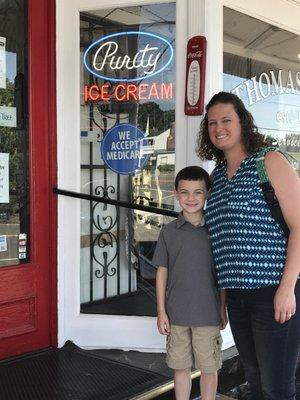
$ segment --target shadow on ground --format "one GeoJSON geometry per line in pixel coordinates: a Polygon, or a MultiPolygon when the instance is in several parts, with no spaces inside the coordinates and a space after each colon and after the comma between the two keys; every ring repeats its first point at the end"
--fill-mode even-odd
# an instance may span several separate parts
{"type": "MultiPolygon", "coordinates": [[[[249,385],[246,383],[242,383],[242,384],[234,388],[227,392],[226,391],[226,395],[232,398],[242,400],[252,400],[249,385]]],[[[298,365],[298,367],[296,375],[296,400],[300,400],[300,365],[298,365]]]]}

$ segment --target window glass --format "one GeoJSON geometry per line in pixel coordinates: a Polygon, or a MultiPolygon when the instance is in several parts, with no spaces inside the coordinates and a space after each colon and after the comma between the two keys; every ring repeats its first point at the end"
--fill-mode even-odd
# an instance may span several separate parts
{"type": "Polygon", "coordinates": [[[20,0],[11,1],[5,0],[0,3],[0,267],[27,262],[29,249],[28,237],[29,233],[28,173],[28,149],[27,126],[27,32],[26,1],[20,0]]]}
{"type": "Polygon", "coordinates": [[[236,93],[245,103],[248,109],[253,115],[260,132],[270,138],[270,142],[279,145],[280,149],[288,153],[295,168],[300,172],[300,36],[228,8],[224,7],[224,73],[223,78],[224,90],[236,93]]]}
{"type": "MultiPolygon", "coordinates": [[[[81,192],[130,203],[174,210],[173,188],[175,160],[175,3],[160,4],[106,9],[80,13],[80,64],[81,68],[80,85],[81,89],[80,106],[81,130],[81,192]]],[[[81,201],[81,311],[87,313],[154,315],[156,311],[154,289],[155,269],[151,261],[161,226],[171,218],[101,203],[81,201]]]]}

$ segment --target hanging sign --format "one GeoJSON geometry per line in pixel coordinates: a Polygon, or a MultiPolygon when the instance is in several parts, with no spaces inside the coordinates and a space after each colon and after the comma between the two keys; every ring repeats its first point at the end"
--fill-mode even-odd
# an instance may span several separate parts
{"type": "Polygon", "coordinates": [[[83,61],[86,69],[94,75],[106,81],[121,82],[129,82],[140,81],[154,76],[166,69],[173,59],[174,51],[170,42],[161,36],[149,32],[137,31],[115,33],[105,36],[94,42],[87,48],[84,54],[83,61]],[[132,54],[126,54],[122,49],[125,41],[130,36],[131,43],[136,43],[137,50],[132,54]]]}
{"type": "Polygon", "coordinates": [[[144,134],[140,129],[133,125],[124,123],[115,126],[106,132],[101,144],[101,156],[106,166],[110,169],[117,173],[125,175],[133,174],[142,169],[147,160],[149,152],[148,140],[146,139],[144,134]]]}
{"type": "Polygon", "coordinates": [[[6,38],[2,37],[0,37],[0,88],[6,89],[6,38]]]}
{"type": "Polygon", "coordinates": [[[200,115],[203,113],[204,103],[205,74],[206,52],[206,38],[202,36],[195,36],[188,41],[187,47],[186,70],[185,104],[185,115],[200,115]]]}
{"type": "Polygon", "coordinates": [[[7,153],[0,153],[0,203],[9,203],[9,154],[7,153]]]}

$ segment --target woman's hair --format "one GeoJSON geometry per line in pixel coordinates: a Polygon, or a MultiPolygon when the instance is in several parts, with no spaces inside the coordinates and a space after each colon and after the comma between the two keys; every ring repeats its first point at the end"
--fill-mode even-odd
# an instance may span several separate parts
{"type": "Polygon", "coordinates": [[[242,141],[247,154],[254,154],[260,149],[267,146],[267,143],[264,138],[263,135],[258,132],[258,129],[254,122],[252,114],[245,108],[244,104],[238,96],[232,93],[226,92],[219,92],[213,96],[207,105],[205,116],[201,123],[200,130],[197,142],[197,152],[200,158],[215,161],[219,164],[225,159],[223,151],[216,148],[212,143],[209,137],[208,128],[208,112],[210,108],[218,104],[232,104],[236,113],[237,113],[241,125],[242,141]]]}

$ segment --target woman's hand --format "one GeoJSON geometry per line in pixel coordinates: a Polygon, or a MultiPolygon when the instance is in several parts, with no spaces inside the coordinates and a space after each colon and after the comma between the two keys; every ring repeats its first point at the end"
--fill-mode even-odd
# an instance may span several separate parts
{"type": "Polygon", "coordinates": [[[295,314],[296,310],[296,302],[295,295],[293,287],[287,287],[279,286],[276,292],[274,299],[274,316],[276,321],[282,324],[287,321],[295,314]]]}
{"type": "Polygon", "coordinates": [[[164,312],[160,312],[158,313],[157,322],[157,326],[160,333],[161,334],[166,335],[170,334],[170,326],[169,319],[166,313],[164,312]]]}
{"type": "Polygon", "coordinates": [[[225,329],[228,322],[227,310],[226,301],[226,292],[224,289],[220,289],[219,291],[220,307],[220,330],[221,330],[225,329]]]}
{"type": "Polygon", "coordinates": [[[226,327],[228,322],[227,311],[226,306],[221,306],[220,309],[220,330],[224,330],[226,327]]]}

